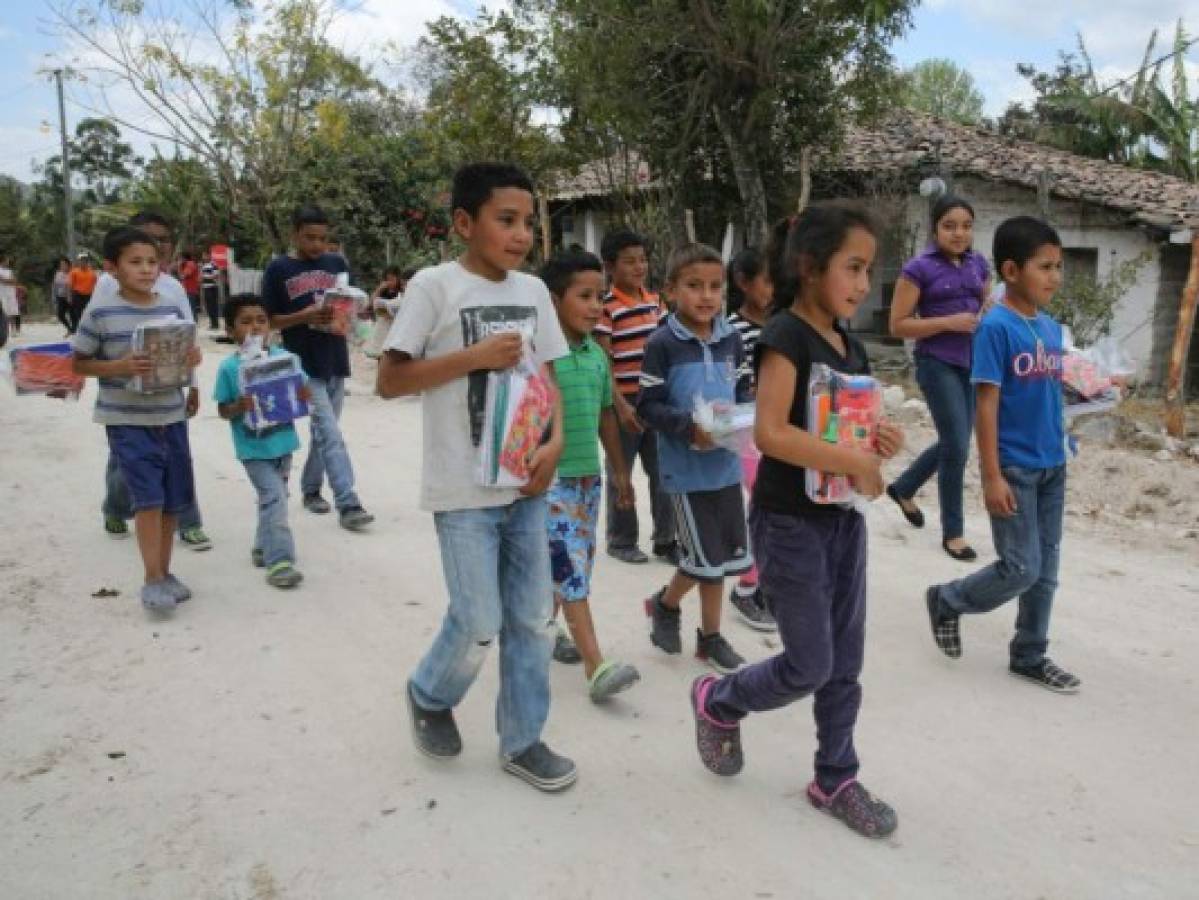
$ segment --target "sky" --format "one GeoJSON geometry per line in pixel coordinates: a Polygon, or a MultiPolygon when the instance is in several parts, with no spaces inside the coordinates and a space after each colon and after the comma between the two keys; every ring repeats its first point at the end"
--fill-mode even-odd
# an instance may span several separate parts
{"type": "MultiPolygon", "coordinates": [[[[986,114],[999,115],[1010,101],[1029,99],[1030,90],[1014,69],[1019,61],[1045,68],[1054,66],[1059,50],[1072,50],[1081,31],[1102,79],[1114,80],[1135,71],[1152,28],[1161,27],[1160,52],[1169,50],[1174,24],[1189,6],[1191,31],[1199,34],[1199,11],[1191,0],[947,0],[925,0],[915,14],[912,28],[892,48],[899,63],[905,67],[931,57],[949,58],[970,71],[986,99],[986,114]]],[[[46,0],[0,0],[0,173],[25,181],[35,180],[35,165],[58,152],[57,105],[53,82],[44,70],[65,52],[62,42],[51,32],[46,0]]],[[[441,15],[470,16],[479,5],[469,0],[359,0],[338,21],[336,38],[345,48],[363,52],[384,41],[414,43],[426,22],[441,15]]],[[[87,101],[82,90],[68,87],[68,128],[90,113],[80,105],[87,101]]],[[[1188,63],[1199,94],[1199,49],[1192,48],[1188,63]]],[[[150,139],[125,135],[143,156],[151,151],[150,139]]],[[[186,0],[149,0],[170,7],[186,0]]],[[[138,121],[152,121],[141,111],[132,111],[138,121]]]]}

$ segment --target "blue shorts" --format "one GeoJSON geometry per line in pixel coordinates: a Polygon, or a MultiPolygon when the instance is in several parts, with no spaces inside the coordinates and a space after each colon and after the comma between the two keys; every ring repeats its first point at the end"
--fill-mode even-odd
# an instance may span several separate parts
{"type": "Polygon", "coordinates": [[[547,492],[547,523],[549,535],[551,566],[555,597],[560,602],[575,602],[589,599],[590,584],[596,550],[596,534],[603,480],[596,476],[559,477],[547,492]]]}
{"type": "Polygon", "coordinates": [[[194,484],[187,427],[184,421],[161,426],[110,425],[106,427],[109,446],[129,490],[133,512],[159,508],[167,515],[177,514],[194,503],[194,484]]]}

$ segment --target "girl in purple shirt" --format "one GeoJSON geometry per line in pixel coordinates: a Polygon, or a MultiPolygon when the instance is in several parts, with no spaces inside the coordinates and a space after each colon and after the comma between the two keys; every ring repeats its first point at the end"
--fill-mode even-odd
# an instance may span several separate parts
{"type": "Polygon", "coordinates": [[[968,201],[947,194],[935,202],[932,214],[932,241],[926,251],[906,262],[896,287],[890,312],[890,329],[893,336],[915,340],[916,379],[926,399],[938,434],[937,442],[925,450],[887,490],[888,496],[899,505],[906,519],[917,528],[924,526],[924,515],[912,499],[933,474],[937,473],[943,548],[954,559],[973,562],[978,556],[964,539],[963,478],[968,457],[975,397],[970,379],[972,338],[989,292],[989,268],[984,257],[972,250],[974,211],[968,201]]]}

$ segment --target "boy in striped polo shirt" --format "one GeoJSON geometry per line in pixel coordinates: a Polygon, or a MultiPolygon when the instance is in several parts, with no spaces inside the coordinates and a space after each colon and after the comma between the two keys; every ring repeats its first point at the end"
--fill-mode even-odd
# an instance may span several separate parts
{"type": "Polygon", "coordinates": [[[614,408],[619,425],[623,467],[618,469],[612,456],[608,456],[607,545],[609,555],[626,563],[646,563],[649,557],[638,548],[639,526],[635,508],[622,509],[612,489],[617,470],[629,477],[635,460],[639,455],[650,486],[653,526],[652,541],[654,555],[675,566],[678,561],[674,518],[670,501],[660,487],[657,443],[654,435],[639,418],[635,410],[646,342],[657,329],[662,313],[659,298],[644,288],[648,270],[646,239],[627,229],[621,229],[605,235],[601,248],[604,266],[611,283],[610,293],[604,298],[602,318],[595,328],[595,337],[611,358],[616,389],[614,408]]]}
{"type": "MultiPolygon", "coordinates": [[[[126,226],[108,232],[102,248],[119,286],[118,292],[94,299],[87,306],[72,342],[75,372],[100,380],[94,420],[106,426],[108,444],[131,495],[136,535],[146,575],[140,597],[146,610],[168,612],[192,595],[190,590],[169,571],[176,515],[194,502],[194,484],[186,420],[195,393],[186,401],[180,388],[141,394],[129,389],[129,378],[152,372],[148,354],[131,352],[132,336],[137,325],[154,319],[171,318],[192,322],[191,310],[186,300],[157,293],[154,287],[159,276],[158,246],[152,237],[137,228],[126,226]]],[[[192,346],[186,362],[192,370],[201,363],[201,350],[192,346]]]]}
{"type": "Polygon", "coordinates": [[[560,633],[553,656],[561,662],[582,662],[592,702],[600,703],[631,686],[641,677],[634,667],[602,656],[598,643],[588,601],[595,553],[601,486],[598,442],[602,442],[615,471],[610,489],[615,491],[617,507],[623,510],[633,506],[633,491],[624,463],[618,424],[613,407],[612,378],[606,355],[590,336],[601,316],[603,280],[601,262],[591,254],[579,252],[556,256],[543,267],[541,275],[549,290],[571,353],[553,362],[564,411],[564,449],[558,465],[557,478],[548,493],[548,527],[556,613],[561,609],[573,639],[573,644],[560,633]]]}

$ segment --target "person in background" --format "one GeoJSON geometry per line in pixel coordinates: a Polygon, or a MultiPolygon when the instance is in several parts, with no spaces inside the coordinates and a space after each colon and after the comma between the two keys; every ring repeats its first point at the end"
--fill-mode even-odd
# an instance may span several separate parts
{"type": "Polygon", "coordinates": [[[937,441],[913,461],[906,471],[887,488],[887,493],[913,527],[923,527],[925,517],[912,498],[932,475],[937,473],[943,550],[958,561],[974,561],[978,555],[964,538],[963,486],[974,417],[974,389],[970,382],[972,338],[989,295],[989,270],[985,257],[973,250],[974,211],[968,202],[948,194],[936,200],[932,213],[932,240],[926,250],[903,266],[890,311],[890,329],[894,336],[915,340],[916,380],[924,394],[937,432],[937,441]]]}
{"type": "Polygon", "coordinates": [[[97,282],[98,274],[93,267],[88,253],[84,251],[77,255],[76,263],[70,270],[68,274],[68,284],[70,292],[70,320],[72,333],[76,332],[84,310],[91,298],[97,282]]]}
{"type": "MultiPolygon", "coordinates": [[[[738,375],[748,383],[749,393],[754,394],[755,374],[755,347],[772,305],[774,288],[766,253],[756,247],[746,247],[729,262],[726,284],[728,321],[741,336],[745,355],[745,363],[738,375]]],[[[778,626],[766,605],[758,587],[757,566],[740,576],[729,593],[729,600],[743,622],[755,630],[776,631],[778,626]]],[[[741,451],[741,459],[745,489],[751,497],[761,455],[752,443],[741,451]]]]}
{"type": "MultiPolygon", "coordinates": [[[[200,274],[199,267],[192,253],[186,251],[182,253],[178,268],[178,279],[182,285],[193,310],[193,315],[198,319],[199,313],[200,291],[200,274]]],[[[217,326],[210,321],[210,325],[214,331],[217,326]]]]}
{"type": "Polygon", "coordinates": [[[71,268],[69,259],[64,256],[59,259],[51,284],[51,295],[54,305],[56,317],[66,330],[66,336],[70,336],[73,332],[70,310],[70,290],[69,273],[71,268]]]}
{"type": "MultiPolygon", "coordinates": [[[[621,229],[605,234],[600,253],[611,285],[605,299],[603,316],[595,331],[596,341],[609,354],[615,379],[614,405],[620,426],[626,476],[630,476],[636,459],[640,457],[649,485],[653,526],[652,549],[655,556],[673,566],[679,563],[674,517],[670,501],[660,485],[658,444],[656,438],[637,414],[636,405],[646,343],[657,329],[664,312],[659,297],[644,288],[649,269],[646,238],[630,230],[621,229]]],[[[650,559],[639,547],[639,525],[636,509],[620,509],[614,486],[613,469],[609,460],[606,470],[607,489],[607,553],[625,563],[644,564],[650,559]]]]}
{"type": "Polygon", "coordinates": [[[21,330],[21,309],[18,296],[19,283],[13,270],[11,259],[6,256],[0,256],[0,307],[8,321],[11,334],[19,337],[21,330]]]}
{"type": "Polygon", "coordinates": [[[387,266],[383,279],[371,294],[371,308],[374,315],[375,322],[371,337],[365,352],[368,357],[378,359],[381,355],[384,343],[394,321],[407,280],[404,273],[399,266],[387,266]]]}
{"type": "Polygon", "coordinates": [[[203,305],[209,319],[211,331],[219,330],[220,302],[221,291],[220,286],[221,270],[214,262],[210,251],[204,251],[202,258],[202,263],[200,267],[200,286],[203,305]]]}

